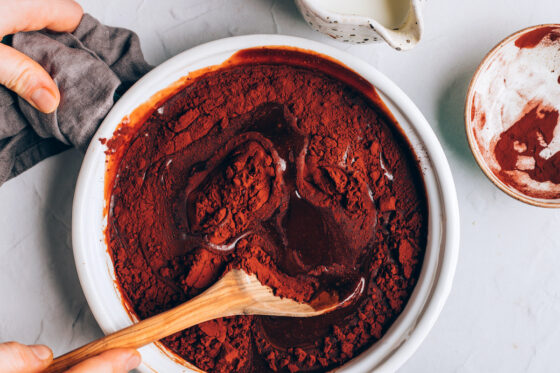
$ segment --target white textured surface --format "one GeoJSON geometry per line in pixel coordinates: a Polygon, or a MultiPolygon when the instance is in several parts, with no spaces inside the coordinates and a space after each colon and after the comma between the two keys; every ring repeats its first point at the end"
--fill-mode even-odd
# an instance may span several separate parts
{"type": "MultiPolygon", "coordinates": [[[[558,370],[560,295],[560,210],[545,210],[527,206],[505,195],[488,181],[476,165],[467,146],[463,128],[462,111],[468,82],[477,65],[492,46],[510,33],[527,26],[558,21],[558,0],[541,0],[537,2],[471,0],[429,0],[426,10],[426,33],[423,41],[411,52],[399,53],[384,45],[351,46],[332,41],[310,30],[297,13],[291,0],[182,0],[140,1],[81,0],[84,9],[108,24],[131,28],[139,33],[147,59],[154,64],[195,45],[227,36],[254,33],[285,33],[327,42],[362,58],[388,75],[416,102],[436,131],[450,160],[458,190],[462,221],[462,244],[454,289],[436,326],[402,372],[552,372],[558,370]]],[[[101,335],[85,301],[77,279],[70,246],[70,216],[73,190],[82,157],[75,150],[46,161],[0,188],[0,332],[0,340],[17,340],[27,343],[47,343],[59,354],[101,335]]]]}

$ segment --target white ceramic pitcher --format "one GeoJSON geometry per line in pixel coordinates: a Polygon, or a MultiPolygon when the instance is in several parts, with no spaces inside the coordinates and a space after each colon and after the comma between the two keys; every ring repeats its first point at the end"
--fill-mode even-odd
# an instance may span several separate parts
{"type": "Polygon", "coordinates": [[[332,11],[326,6],[324,0],[294,0],[303,16],[312,28],[333,38],[345,42],[359,44],[372,43],[384,41],[397,50],[408,50],[412,48],[420,41],[423,31],[423,22],[422,11],[426,0],[409,0],[409,8],[406,17],[401,25],[395,28],[385,26],[372,16],[355,14],[351,11],[339,12],[332,11]]]}

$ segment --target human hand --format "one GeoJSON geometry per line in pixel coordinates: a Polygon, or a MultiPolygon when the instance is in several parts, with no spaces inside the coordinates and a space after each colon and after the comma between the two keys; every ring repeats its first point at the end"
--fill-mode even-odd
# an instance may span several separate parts
{"type": "MultiPolygon", "coordinates": [[[[47,346],[40,345],[27,346],[14,342],[0,344],[0,372],[5,373],[38,373],[45,369],[52,362],[53,358],[52,352],[47,346]]],[[[79,364],[70,369],[65,373],[91,373],[95,372],[114,373],[123,373],[135,368],[140,364],[141,358],[138,352],[132,349],[115,349],[103,353],[79,364]]]]}
{"type": "MultiPolygon", "coordinates": [[[[73,32],[80,23],[83,13],[81,6],[73,0],[0,0],[0,41],[5,36],[18,32],[40,30],[45,28],[57,32],[73,32]]],[[[16,50],[0,42],[0,83],[16,93],[40,111],[47,113],[53,112],[58,106],[60,99],[60,94],[58,88],[47,72],[35,61],[16,50]]]]}

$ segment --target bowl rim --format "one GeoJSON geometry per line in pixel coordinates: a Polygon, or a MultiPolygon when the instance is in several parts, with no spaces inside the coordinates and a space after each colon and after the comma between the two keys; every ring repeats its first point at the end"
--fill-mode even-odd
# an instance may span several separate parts
{"type": "Polygon", "coordinates": [[[475,92],[478,79],[482,74],[484,69],[498,51],[521,35],[540,28],[553,27],[560,28],[560,24],[549,23],[547,24],[541,24],[527,27],[517,31],[504,38],[487,53],[478,66],[470,81],[465,100],[464,120],[466,136],[468,141],[469,147],[478,166],[489,180],[503,192],[509,196],[517,200],[530,205],[543,208],[560,208],[560,200],[555,200],[547,201],[543,199],[531,197],[512,187],[509,187],[492,172],[484,158],[480,152],[478,145],[474,137],[471,115],[473,98],[475,92]]]}
{"type": "MultiPolygon", "coordinates": [[[[416,106],[400,88],[379,71],[360,59],[345,52],[318,42],[290,36],[260,34],[227,38],[203,44],[183,52],[160,65],[141,79],[122,96],[102,123],[89,146],[78,177],[73,205],[72,234],[74,255],[79,279],[91,310],[103,331],[107,333],[117,330],[119,326],[115,324],[115,311],[123,313],[126,307],[123,303],[119,310],[108,310],[101,300],[97,280],[93,275],[90,262],[109,255],[106,243],[97,243],[99,250],[88,250],[94,243],[87,241],[87,232],[93,228],[87,225],[88,207],[96,196],[90,194],[92,185],[101,181],[94,178],[96,170],[103,169],[101,180],[104,186],[105,170],[104,148],[98,140],[112,135],[116,125],[144,101],[137,101],[138,97],[150,97],[161,89],[145,92],[155,85],[154,81],[176,65],[212,50],[235,52],[245,48],[268,46],[283,46],[294,47],[325,55],[352,69],[374,85],[384,102],[398,108],[420,140],[432,167],[427,172],[432,172],[437,194],[432,197],[428,196],[429,202],[433,200],[438,209],[429,211],[430,224],[438,235],[431,240],[437,240],[436,245],[428,243],[420,277],[406,306],[390,328],[379,341],[336,370],[364,372],[373,370],[387,372],[395,371],[413,354],[428,334],[442,310],[450,292],[458,258],[460,229],[458,201],[451,170],[442,148],[432,128],[416,106]],[[384,346],[390,353],[371,364],[378,345],[384,346]],[[418,309],[417,313],[409,315],[413,306],[418,309]],[[396,335],[394,331],[399,328],[406,331],[396,335]],[[103,154],[103,162],[98,161],[103,154]],[[403,326],[403,319],[408,323],[403,326]]],[[[95,271],[104,271],[113,279],[110,284],[104,283],[105,288],[112,286],[120,299],[120,292],[114,280],[114,269],[110,258],[111,264],[95,271]]],[[[141,349],[142,354],[153,357],[157,349],[153,344],[141,349]]],[[[142,371],[154,371],[146,361],[142,371]]],[[[185,70],[190,65],[184,65],[183,76],[196,69],[185,70]]],[[[166,351],[166,359],[174,357],[166,351]]],[[[406,137],[412,136],[403,129],[406,137]]],[[[182,364],[183,371],[187,368],[182,364]]]]}

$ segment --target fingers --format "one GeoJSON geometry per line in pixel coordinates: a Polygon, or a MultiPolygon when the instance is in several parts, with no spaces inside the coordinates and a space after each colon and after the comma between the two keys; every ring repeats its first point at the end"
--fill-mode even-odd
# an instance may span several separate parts
{"type": "Polygon", "coordinates": [[[9,343],[0,344],[0,372],[7,373],[37,373],[45,369],[51,362],[53,357],[52,352],[48,347],[41,345],[28,346],[13,342],[7,342],[9,343]]]}
{"type": "Polygon", "coordinates": [[[75,366],[65,373],[88,373],[93,372],[116,373],[125,373],[135,368],[140,364],[141,360],[140,354],[136,350],[130,349],[115,349],[103,353],[93,358],[87,360],[75,366]]]}
{"type": "Polygon", "coordinates": [[[22,31],[27,31],[40,30],[46,28],[53,31],[64,32],[70,32],[74,31],[80,22],[83,14],[83,10],[79,4],[72,0],[0,0],[0,14],[4,15],[0,21],[0,37],[22,31]]]}
{"type": "Polygon", "coordinates": [[[47,113],[53,112],[58,106],[60,99],[60,94],[56,85],[47,72],[37,63],[28,57],[12,48],[0,43],[0,83],[16,93],[23,98],[40,111],[47,113]]]}
{"type": "MultiPolygon", "coordinates": [[[[55,31],[74,31],[80,22],[83,14],[81,6],[72,0],[0,0],[0,14],[8,16],[0,18],[0,37],[22,31],[39,30],[45,28],[55,31]]],[[[21,53],[0,43],[0,83],[15,92],[40,111],[47,113],[53,112],[58,106],[60,99],[59,90],[48,74],[40,65],[21,53]]]]}
{"type": "MultiPolygon", "coordinates": [[[[48,347],[41,345],[26,346],[16,342],[0,343],[0,372],[5,373],[38,373],[44,370],[52,362],[53,358],[52,352],[48,347]]],[[[116,373],[125,373],[135,368],[140,364],[141,360],[140,354],[136,350],[130,349],[115,349],[103,353],[93,358],[87,360],[71,368],[67,373],[89,373],[93,372],[116,373]]]]}

